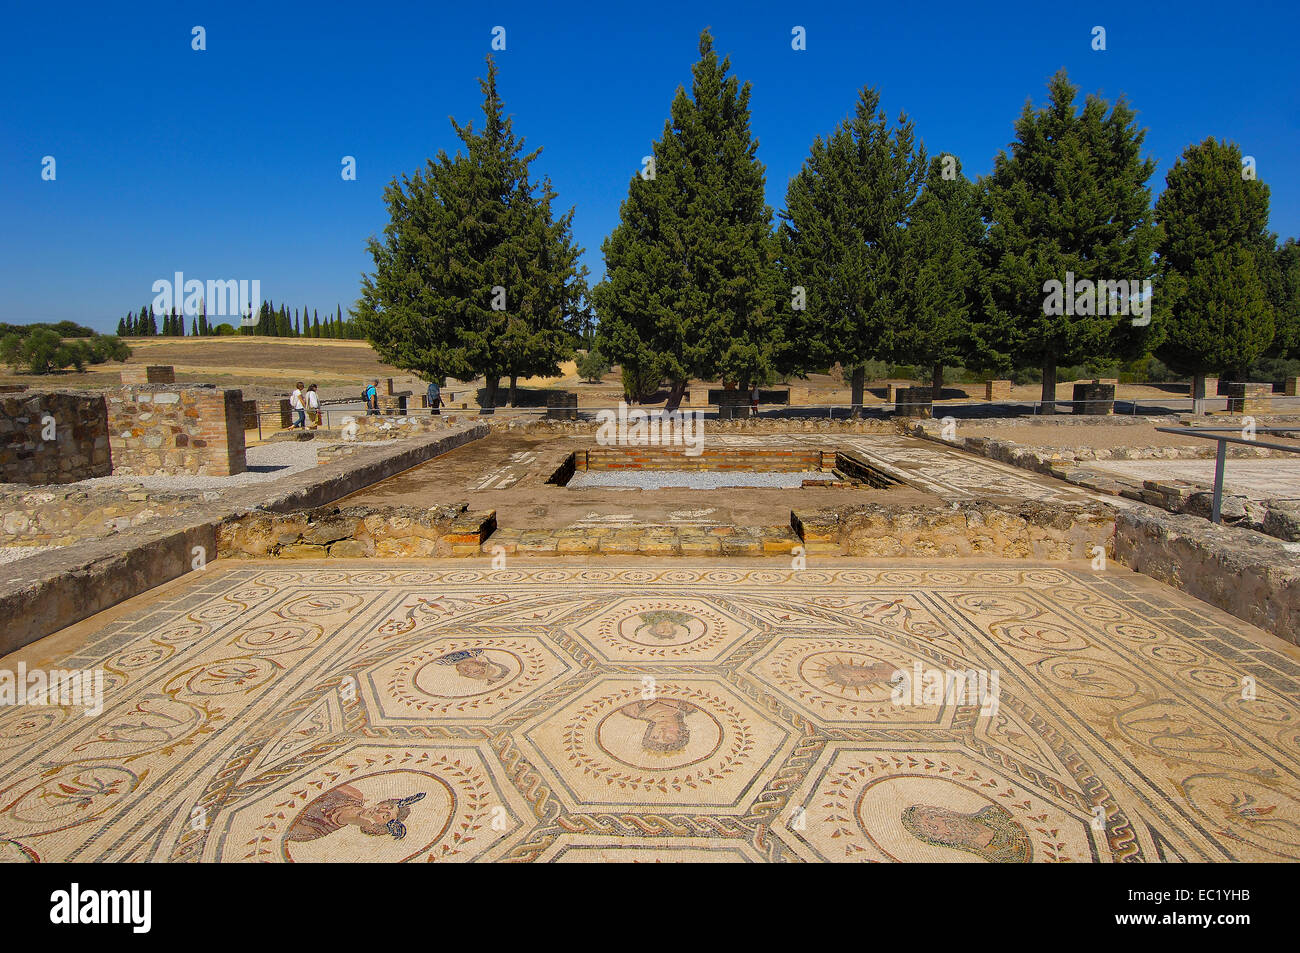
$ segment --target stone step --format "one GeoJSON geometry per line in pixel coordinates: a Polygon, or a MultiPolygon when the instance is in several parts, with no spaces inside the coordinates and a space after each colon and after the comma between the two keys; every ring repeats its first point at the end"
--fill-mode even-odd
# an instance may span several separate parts
{"type": "Polygon", "coordinates": [[[478,548],[481,553],[489,555],[502,551],[507,555],[533,556],[554,555],[735,556],[756,556],[789,554],[802,542],[790,528],[781,526],[643,525],[631,526],[572,527],[539,530],[507,527],[498,529],[483,541],[478,548]]]}

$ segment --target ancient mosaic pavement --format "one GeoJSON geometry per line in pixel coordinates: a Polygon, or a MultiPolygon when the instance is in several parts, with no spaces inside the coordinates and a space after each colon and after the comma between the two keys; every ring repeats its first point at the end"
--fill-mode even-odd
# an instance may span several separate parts
{"type": "Polygon", "coordinates": [[[960,450],[920,439],[882,434],[855,436],[806,434],[747,435],[707,434],[707,446],[788,446],[795,442],[825,447],[838,447],[853,451],[890,472],[894,472],[916,487],[933,493],[943,499],[956,501],[1000,498],[1076,503],[1103,500],[1115,505],[1127,505],[1128,501],[1089,492],[1051,478],[1030,473],[1010,465],[978,457],[960,450]]]}
{"type": "Polygon", "coordinates": [[[29,707],[0,711],[0,858],[20,860],[203,861],[833,861],[1076,862],[1300,859],[1300,711],[1297,661],[1245,637],[1240,622],[1125,573],[1044,567],[846,569],[826,572],[691,567],[489,569],[217,564],[107,622],[64,666],[103,666],[107,707],[92,718],[73,708],[29,707]],[[995,694],[924,692],[893,698],[895,672],[970,672],[995,694]]]}

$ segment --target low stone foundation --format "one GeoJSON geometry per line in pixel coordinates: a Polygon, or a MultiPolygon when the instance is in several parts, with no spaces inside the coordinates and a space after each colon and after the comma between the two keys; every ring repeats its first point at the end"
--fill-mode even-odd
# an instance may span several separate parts
{"type": "Polygon", "coordinates": [[[109,475],[111,468],[106,407],[103,396],[66,392],[36,392],[0,398],[0,482],[33,485],[70,483],[85,479],[109,475]]]}
{"type": "Polygon", "coordinates": [[[226,520],[217,530],[218,555],[224,558],[352,558],[376,556],[442,557],[479,554],[481,542],[496,528],[494,511],[468,512],[465,504],[424,509],[405,506],[380,506],[328,507],[284,513],[254,512],[226,520]]]}
{"type": "Polygon", "coordinates": [[[1294,644],[1300,644],[1300,554],[1286,544],[1251,531],[1213,524],[1190,516],[1171,515],[1155,511],[1131,509],[1117,515],[1113,557],[1126,566],[1183,591],[1294,644]]]}
{"type": "Polygon", "coordinates": [[[137,485],[130,487],[97,487],[93,492],[76,488],[43,487],[24,493],[0,492],[0,546],[69,545],[144,524],[163,514],[170,514],[202,500],[203,494],[149,490],[137,485]]]}
{"type": "Polygon", "coordinates": [[[1115,530],[1115,513],[1110,507],[1049,504],[1029,500],[1016,507],[993,504],[982,500],[949,504],[946,508],[870,503],[812,511],[796,511],[791,514],[791,525],[803,541],[808,555],[817,553],[854,556],[915,558],[991,556],[996,558],[1064,560],[1094,558],[1099,549],[1109,552],[1115,530]]]}

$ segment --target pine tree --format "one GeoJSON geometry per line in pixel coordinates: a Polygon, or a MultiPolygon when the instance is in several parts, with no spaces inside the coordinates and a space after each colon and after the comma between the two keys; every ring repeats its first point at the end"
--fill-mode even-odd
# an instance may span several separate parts
{"type": "Polygon", "coordinates": [[[1295,238],[1289,238],[1276,249],[1274,266],[1269,284],[1271,302],[1274,309],[1275,334],[1271,352],[1282,358],[1300,359],[1300,247],[1295,238]]]}
{"type": "Polygon", "coordinates": [[[672,382],[665,410],[676,409],[691,377],[758,383],[770,379],[785,360],[771,211],[765,200],[765,169],[756,157],[758,143],[750,132],[750,85],[728,76],[730,59],[719,60],[707,29],[699,39],[699,61],[692,66],[691,93],[679,86],[661,137],[653,146],[653,178],[647,168],[632,177],[618,225],[603,244],[607,276],[592,292],[599,320],[596,342],[602,353],[623,366],[625,377],[652,391],[664,376],[672,382]]]}
{"type": "Polygon", "coordinates": [[[792,312],[791,339],[798,342],[804,367],[822,369],[837,361],[851,372],[851,399],[856,415],[862,407],[866,361],[879,357],[897,361],[914,337],[908,326],[908,235],[904,228],[927,172],[925,148],[915,141],[914,124],[903,114],[891,132],[876,89],[863,88],[853,116],[839,125],[826,141],[817,137],[799,173],[790,182],[780,233],[781,257],[790,287],[804,289],[806,310],[792,312]]]}
{"type": "Polygon", "coordinates": [[[1243,177],[1240,148],[1211,138],[1187,148],[1166,177],[1166,187],[1154,209],[1161,228],[1159,275],[1156,296],[1170,316],[1159,356],[1172,367],[1193,376],[1194,413],[1201,412],[1205,373],[1229,372],[1243,380],[1245,369],[1268,348],[1274,336],[1274,311],[1265,282],[1275,265],[1276,238],[1268,232],[1269,188],[1261,180],[1243,177]]]}
{"type": "Polygon", "coordinates": [[[117,337],[123,337],[127,335],[127,330],[126,323],[124,318],[120,318],[117,327],[117,337]]]}
{"type": "Polygon", "coordinates": [[[390,215],[383,243],[373,238],[368,244],[376,269],[364,277],[354,321],[344,321],[339,307],[337,335],[345,338],[366,337],[384,361],[428,378],[485,376],[485,407],[494,408],[500,376],[558,372],[558,363],[572,348],[565,326],[586,290],[576,259],[580,252],[568,237],[572,211],[556,220],[550,208],[554,195],[547,181],[539,188],[529,180],[529,167],[541,149],[525,153],[497,90],[497,67],[489,56],[487,78],[479,81],[484,97],[482,131],[451,121],[464,149],[451,158],[443,150],[420,171],[392,182],[384,192],[390,215]]]}
{"type": "Polygon", "coordinates": [[[1082,295],[1074,314],[1049,314],[1048,283],[1112,281],[1141,281],[1151,278],[1157,230],[1152,222],[1148,182],[1156,163],[1139,155],[1146,132],[1134,126],[1135,113],[1121,97],[1112,107],[1095,95],[1088,96],[1080,113],[1075,110],[1076,89],[1062,69],[1048,83],[1049,103],[1036,112],[1028,102],[1017,122],[1010,155],[1001,152],[985,185],[990,267],[987,272],[981,320],[972,326],[973,343],[986,366],[1042,368],[1042,412],[1055,413],[1057,366],[1144,353],[1158,337],[1159,322],[1135,326],[1129,316],[1088,312],[1120,310],[1082,295]]]}
{"type": "Polygon", "coordinates": [[[207,336],[210,332],[206,312],[206,302],[204,299],[201,303],[201,308],[197,328],[198,335],[207,336]]]}
{"type": "Polygon", "coordinates": [[[152,320],[150,307],[142,307],[139,313],[133,333],[135,336],[146,336],[148,325],[152,320]]]}
{"type": "Polygon", "coordinates": [[[964,176],[957,156],[943,155],[932,159],[924,188],[913,208],[907,228],[907,259],[904,285],[910,334],[903,352],[907,362],[931,368],[933,398],[941,397],[944,366],[966,358],[966,330],[979,306],[984,228],[980,213],[982,197],[977,186],[964,176]]]}

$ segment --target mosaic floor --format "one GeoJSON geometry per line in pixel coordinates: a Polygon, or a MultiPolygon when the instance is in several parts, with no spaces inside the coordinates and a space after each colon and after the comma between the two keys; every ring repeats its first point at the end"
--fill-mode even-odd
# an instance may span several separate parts
{"type": "Polygon", "coordinates": [[[60,667],[103,667],[107,707],[93,718],[74,708],[25,707],[0,710],[0,859],[50,861],[586,861],[590,860],[1067,862],[1300,860],[1300,654],[1204,605],[1128,572],[1052,567],[851,568],[820,572],[680,565],[672,568],[566,565],[521,569],[219,563],[129,604],[109,621],[51,637],[0,664],[35,663],[61,646],[60,667]],[[965,690],[930,692],[930,673],[971,673],[965,690]],[[899,670],[923,676],[901,700],[894,693],[899,670]]]}
{"type": "Polygon", "coordinates": [[[897,471],[909,482],[946,500],[999,499],[1032,500],[1081,503],[1099,499],[1114,503],[1115,499],[1088,492],[1051,478],[1034,474],[1007,464],[978,457],[961,450],[914,438],[877,434],[860,436],[805,434],[753,435],[709,434],[709,446],[785,446],[802,443],[851,449],[872,462],[897,471]]]}
{"type": "MultiPolygon", "coordinates": [[[[1229,459],[1225,466],[1225,492],[1245,495],[1258,499],[1270,498],[1300,499],[1300,457],[1284,458],[1262,460],[1229,459]]],[[[1144,461],[1098,461],[1088,463],[1089,468],[1112,473],[1137,480],[1163,480],[1182,479],[1212,487],[1215,474],[1215,462],[1211,460],[1166,461],[1148,460],[1144,461]]]]}

